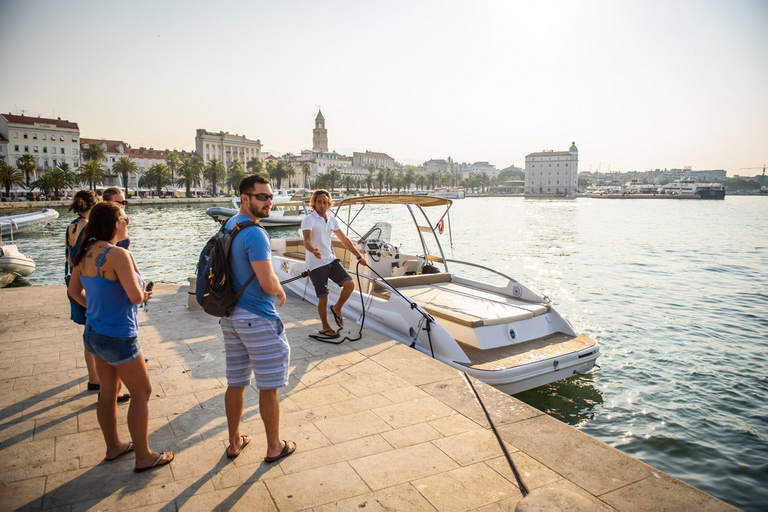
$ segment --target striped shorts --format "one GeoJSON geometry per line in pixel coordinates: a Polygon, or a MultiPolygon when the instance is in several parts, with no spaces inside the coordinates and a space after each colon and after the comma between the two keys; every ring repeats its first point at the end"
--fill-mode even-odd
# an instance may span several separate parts
{"type": "Polygon", "coordinates": [[[237,306],[229,317],[223,317],[220,322],[223,334],[226,359],[226,374],[228,387],[242,387],[250,385],[252,371],[255,376],[257,389],[262,390],[278,389],[288,384],[290,349],[281,319],[269,319],[254,314],[237,306]]]}

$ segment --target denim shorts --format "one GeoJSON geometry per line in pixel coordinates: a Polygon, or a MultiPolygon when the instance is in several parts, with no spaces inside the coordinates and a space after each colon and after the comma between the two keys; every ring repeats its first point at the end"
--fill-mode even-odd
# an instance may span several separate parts
{"type": "Polygon", "coordinates": [[[127,363],[141,356],[142,351],[137,337],[120,338],[103,335],[94,330],[89,323],[86,323],[83,338],[85,348],[92,354],[99,357],[109,364],[115,366],[127,363]]]}

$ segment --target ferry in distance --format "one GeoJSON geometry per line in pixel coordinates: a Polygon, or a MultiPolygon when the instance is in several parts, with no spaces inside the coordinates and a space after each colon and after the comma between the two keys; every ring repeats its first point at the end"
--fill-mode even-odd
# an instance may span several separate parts
{"type": "Polygon", "coordinates": [[[717,199],[722,200],[725,196],[725,186],[720,183],[698,183],[689,178],[684,178],[665,185],[659,188],[658,193],[683,197],[697,196],[701,199],[717,199]]]}

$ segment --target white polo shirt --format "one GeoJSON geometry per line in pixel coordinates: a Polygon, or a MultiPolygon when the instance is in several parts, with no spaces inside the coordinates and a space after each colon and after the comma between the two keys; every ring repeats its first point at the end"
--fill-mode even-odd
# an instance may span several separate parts
{"type": "Polygon", "coordinates": [[[311,242],[313,246],[320,249],[321,257],[319,260],[313,253],[307,253],[305,257],[305,270],[309,271],[332,263],[336,258],[332,248],[332,238],[333,232],[340,229],[338,222],[330,213],[326,213],[327,221],[321,217],[314,210],[301,221],[301,231],[311,231],[311,242]]]}

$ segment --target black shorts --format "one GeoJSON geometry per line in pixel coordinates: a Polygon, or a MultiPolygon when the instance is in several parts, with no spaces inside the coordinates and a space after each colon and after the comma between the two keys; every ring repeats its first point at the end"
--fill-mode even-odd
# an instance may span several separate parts
{"type": "Polygon", "coordinates": [[[316,296],[322,298],[328,296],[328,282],[329,278],[339,285],[348,280],[352,279],[342,266],[338,258],[331,263],[321,267],[311,270],[309,276],[315,288],[316,296]]]}

